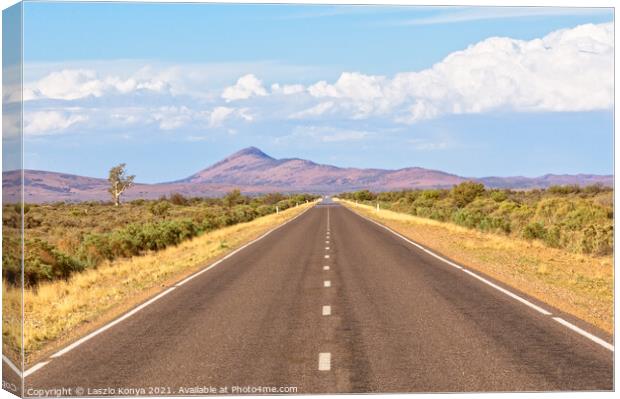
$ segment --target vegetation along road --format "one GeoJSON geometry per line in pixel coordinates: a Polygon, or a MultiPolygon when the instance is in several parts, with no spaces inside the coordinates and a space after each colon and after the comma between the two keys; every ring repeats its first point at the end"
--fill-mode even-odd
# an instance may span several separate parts
{"type": "Polygon", "coordinates": [[[87,389],[163,387],[163,394],[192,393],[191,387],[275,387],[283,392],[395,392],[613,390],[613,347],[595,328],[484,275],[444,259],[343,206],[325,199],[279,228],[204,270],[171,286],[124,317],[38,362],[26,372],[25,391],[57,387],[60,380],[67,386],[87,389]]]}

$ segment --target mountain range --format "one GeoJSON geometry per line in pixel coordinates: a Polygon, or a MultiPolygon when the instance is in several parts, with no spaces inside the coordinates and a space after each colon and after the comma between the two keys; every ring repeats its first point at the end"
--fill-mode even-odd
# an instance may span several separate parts
{"type": "MultiPolygon", "coordinates": [[[[245,194],[256,194],[279,191],[284,193],[305,192],[328,194],[365,189],[377,191],[424,188],[449,188],[464,181],[471,180],[482,182],[486,187],[521,189],[543,188],[553,185],[575,184],[584,185],[594,184],[613,185],[613,175],[594,175],[590,174],[562,175],[549,174],[538,177],[496,177],[468,178],[436,170],[414,167],[393,170],[379,169],[344,168],[322,164],[298,158],[275,159],[255,147],[249,147],[235,153],[217,163],[186,178],[172,182],[152,184],[136,184],[123,195],[126,200],[141,198],[153,199],[176,192],[188,196],[219,196],[237,187],[245,194]]],[[[107,179],[87,177],[69,174],[34,170],[24,170],[25,202],[36,203],[63,201],[109,200],[107,179]]],[[[3,190],[6,199],[19,193],[20,171],[3,172],[3,190]]]]}

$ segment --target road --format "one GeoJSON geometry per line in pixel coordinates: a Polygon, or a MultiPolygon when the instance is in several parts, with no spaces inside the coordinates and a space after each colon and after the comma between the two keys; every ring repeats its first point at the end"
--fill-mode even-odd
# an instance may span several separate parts
{"type": "Polygon", "coordinates": [[[113,387],[116,394],[131,393],[117,388],[164,387],[162,394],[205,393],[178,388],[206,387],[272,387],[295,387],[297,393],[600,390],[613,390],[613,352],[499,290],[429,254],[340,205],[325,201],[258,241],[192,279],[99,334],[58,356],[26,376],[26,395],[42,388],[81,387],[93,394],[111,393],[95,389],[113,387]]]}

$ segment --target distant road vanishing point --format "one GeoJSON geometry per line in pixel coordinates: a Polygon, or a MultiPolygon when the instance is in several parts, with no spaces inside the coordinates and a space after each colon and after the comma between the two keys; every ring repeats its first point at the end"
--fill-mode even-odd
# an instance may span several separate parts
{"type": "Polygon", "coordinates": [[[207,270],[164,290],[162,294],[120,321],[77,342],[26,371],[25,395],[41,389],[58,387],[59,380],[67,387],[80,387],[96,395],[97,389],[148,389],[144,394],[175,395],[200,392],[199,387],[246,387],[237,393],[266,393],[257,387],[272,387],[277,393],[420,392],[536,391],[613,390],[613,347],[606,341],[595,341],[596,330],[481,275],[448,263],[327,198],[298,217],[207,270]],[[157,387],[158,392],[148,392],[149,387],[157,387]],[[576,324],[582,333],[570,328],[576,324]],[[592,337],[582,335],[590,330],[592,337]]]}

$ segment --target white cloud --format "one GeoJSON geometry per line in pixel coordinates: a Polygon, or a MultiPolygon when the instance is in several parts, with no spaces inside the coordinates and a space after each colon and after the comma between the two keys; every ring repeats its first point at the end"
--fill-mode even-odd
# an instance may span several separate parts
{"type": "MultiPolygon", "coordinates": [[[[274,76],[264,71],[279,67],[271,64],[256,67],[255,73],[241,75],[247,68],[210,67],[202,64],[156,67],[150,65],[125,67],[96,72],[87,65],[54,71],[42,67],[26,85],[24,99],[31,114],[38,113],[38,119],[26,121],[29,134],[56,134],[88,119],[88,127],[104,126],[117,129],[158,126],[161,130],[222,128],[239,130],[244,122],[301,124],[307,118],[348,125],[344,120],[373,119],[369,125],[408,124],[453,114],[489,113],[498,110],[514,112],[561,112],[607,110],[613,106],[613,23],[597,25],[588,24],[554,32],[542,38],[526,41],[502,37],[492,37],[450,54],[430,68],[415,72],[402,72],[392,76],[369,75],[358,72],[344,72],[333,82],[322,80],[309,84],[295,83],[290,72],[281,76],[288,84],[272,83],[267,90],[258,76],[273,80],[274,76]],[[77,113],[68,108],[61,110],[57,102],[44,100],[63,100],[84,110],[77,113]],[[243,107],[232,107],[230,102],[250,99],[243,107]],[[238,78],[233,86],[221,88],[233,78],[238,78]],[[210,79],[220,69],[215,85],[210,79]],[[235,75],[222,75],[224,70],[235,75]]],[[[301,72],[294,75],[309,78],[301,72]]],[[[340,137],[357,137],[351,134],[340,137]]]]}
{"type": "Polygon", "coordinates": [[[330,143],[357,141],[363,140],[373,135],[373,133],[368,131],[327,126],[296,126],[290,134],[276,138],[275,143],[283,143],[292,141],[299,142],[299,140],[309,140],[317,142],[330,143]]]}
{"type": "Polygon", "coordinates": [[[106,94],[115,94],[113,93],[125,94],[140,90],[145,90],[159,92],[166,90],[169,86],[165,81],[154,79],[137,79],[132,77],[125,79],[111,75],[103,77],[99,77],[95,71],[86,69],[67,69],[59,71],[53,72],[36,81],[25,85],[24,90],[24,101],[39,99],[50,99],[73,100],[89,97],[100,97],[106,94]]]}
{"type": "Polygon", "coordinates": [[[343,73],[333,85],[321,81],[307,88],[310,94],[323,100],[327,98],[334,100],[339,109],[347,111],[352,118],[362,118],[390,114],[395,121],[410,123],[447,114],[480,113],[502,108],[517,111],[586,111],[611,108],[613,104],[613,23],[597,25],[590,24],[554,32],[541,39],[527,41],[496,37],[490,38],[449,55],[442,61],[431,68],[417,72],[399,73],[391,79],[381,76],[373,76],[356,73],[343,73]]]}
{"type": "Polygon", "coordinates": [[[257,116],[251,113],[249,108],[242,108],[237,111],[238,116],[242,119],[247,122],[251,122],[255,120],[256,117],[257,116]]]}
{"type": "Polygon", "coordinates": [[[315,97],[325,97],[348,98],[361,101],[379,98],[384,95],[383,90],[386,80],[384,76],[372,76],[354,72],[343,72],[335,85],[329,85],[322,81],[310,87],[309,90],[310,94],[315,97]]]}
{"type": "Polygon", "coordinates": [[[146,107],[126,109],[122,111],[111,114],[112,119],[117,122],[119,126],[141,124],[150,124],[154,123],[162,130],[166,131],[189,127],[200,130],[204,129],[221,128],[229,122],[234,123],[234,119],[246,122],[251,122],[255,119],[247,107],[238,109],[224,106],[217,106],[210,110],[199,110],[183,106],[161,106],[163,107],[151,108],[146,107]]]}
{"type": "Polygon", "coordinates": [[[300,84],[284,85],[277,84],[279,83],[275,83],[271,85],[271,90],[272,94],[276,94],[291,95],[301,93],[305,91],[305,87],[300,84]]]}
{"type": "Polygon", "coordinates": [[[65,130],[74,125],[89,120],[85,115],[74,115],[58,111],[39,111],[37,112],[28,112],[24,114],[24,134],[30,136],[36,136],[52,134],[60,130],[65,130]]]}
{"type": "Polygon", "coordinates": [[[222,94],[222,98],[228,102],[236,100],[243,100],[255,96],[266,96],[267,92],[263,86],[261,81],[252,74],[247,74],[238,79],[235,85],[225,88],[222,94]]]}
{"type": "Polygon", "coordinates": [[[195,116],[194,112],[185,106],[178,107],[174,106],[165,106],[158,109],[151,115],[161,130],[173,130],[185,126],[193,120],[195,116]]]}
{"type": "Polygon", "coordinates": [[[330,101],[326,101],[318,104],[310,108],[294,113],[289,117],[292,119],[303,119],[309,117],[317,117],[322,115],[334,107],[334,102],[330,101]]]}
{"type": "Polygon", "coordinates": [[[234,108],[219,106],[212,111],[210,115],[209,126],[212,127],[220,127],[222,124],[235,110],[234,108]]]}
{"type": "Polygon", "coordinates": [[[335,98],[340,97],[340,93],[338,91],[334,86],[330,85],[325,81],[320,81],[308,87],[308,92],[314,97],[320,98],[323,97],[333,97],[335,98]]]}
{"type": "MultiPolygon", "coordinates": [[[[253,122],[255,119],[255,115],[251,113],[250,108],[240,108],[238,109],[229,107],[221,106],[217,106],[210,112],[209,116],[208,127],[213,128],[222,127],[225,121],[230,120],[234,122],[235,118],[238,122],[240,120],[244,122],[253,122]]],[[[229,132],[235,131],[233,129],[228,128],[229,132]]]]}

